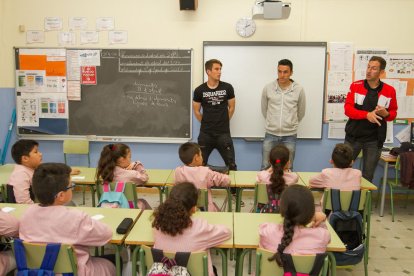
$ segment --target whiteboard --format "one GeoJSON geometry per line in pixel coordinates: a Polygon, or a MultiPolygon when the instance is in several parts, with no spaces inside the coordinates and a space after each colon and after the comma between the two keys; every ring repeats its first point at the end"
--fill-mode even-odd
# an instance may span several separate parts
{"type": "MultiPolygon", "coordinates": [[[[265,131],[265,121],[261,112],[261,97],[263,86],[277,79],[277,62],[282,59],[290,59],[293,64],[293,72],[292,79],[304,87],[306,98],[306,111],[305,116],[301,122],[298,131],[298,138],[305,138],[322,139],[323,108],[325,85],[327,42],[230,42],[204,41],[204,63],[210,59],[218,59],[223,63],[221,80],[233,85],[236,98],[236,107],[234,115],[230,123],[232,137],[247,138],[263,138],[265,131]]],[[[208,79],[204,71],[204,82],[208,79]]]]}

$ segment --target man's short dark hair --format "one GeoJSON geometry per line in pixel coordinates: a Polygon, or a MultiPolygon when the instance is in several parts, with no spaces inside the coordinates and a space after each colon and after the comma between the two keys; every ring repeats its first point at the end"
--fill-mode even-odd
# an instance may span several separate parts
{"type": "Polygon", "coordinates": [[[32,151],[34,147],[39,145],[38,142],[37,142],[33,140],[23,139],[18,141],[12,146],[11,150],[11,154],[13,159],[17,164],[21,164],[22,157],[25,156],[29,156],[30,152],[32,151]]]}
{"type": "Polygon", "coordinates": [[[190,142],[189,142],[182,144],[179,149],[179,157],[182,162],[186,165],[188,165],[192,162],[194,157],[196,154],[200,154],[200,147],[198,144],[190,142]]]}
{"type": "Polygon", "coordinates": [[[380,63],[380,70],[385,70],[386,66],[386,60],[383,58],[379,56],[372,56],[369,61],[371,62],[372,61],[376,61],[380,63]]]}
{"type": "Polygon", "coordinates": [[[214,64],[219,64],[222,68],[222,64],[221,61],[220,61],[217,59],[212,59],[208,60],[205,64],[205,71],[210,70],[212,70],[212,68],[214,64]]]}
{"type": "Polygon", "coordinates": [[[59,192],[67,190],[70,180],[70,176],[71,168],[65,164],[61,163],[43,163],[35,170],[32,181],[33,191],[37,199],[42,205],[47,206],[54,204],[55,197],[59,192]]]}
{"type": "Polygon", "coordinates": [[[293,72],[293,66],[292,62],[288,59],[283,59],[278,62],[278,66],[282,65],[283,66],[289,66],[291,72],[292,70],[293,72]]]}

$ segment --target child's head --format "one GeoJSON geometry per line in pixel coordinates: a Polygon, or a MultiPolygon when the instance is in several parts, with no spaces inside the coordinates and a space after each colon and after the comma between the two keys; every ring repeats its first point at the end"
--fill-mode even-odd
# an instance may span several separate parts
{"type": "Polygon", "coordinates": [[[284,233],[275,255],[270,258],[269,261],[274,260],[281,266],[282,265],[281,256],[285,249],[292,241],[295,226],[305,226],[311,222],[315,214],[315,209],[313,196],[311,192],[307,187],[300,185],[293,185],[286,188],[283,192],[280,201],[280,211],[281,215],[284,219],[283,226],[284,233]]]}
{"type": "Polygon", "coordinates": [[[347,144],[339,143],[338,145],[337,143],[332,153],[332,161],[331,161],[336,168],[348,168],[352,166],[353,160],[353,149],[347,144]]]}
{"type": "Polygon", "coordinates": [[[112,181],[114,176],[114,170],[117,165],[124,168],[128,166],[131,162],[131,153],[130,149],[127,145],[120,143],[116,144],[111,144],[104,146],[103,150],[102,150],[98,164],[97,173],[97,178],[101,177],[105,181],[112,181]]]}
{"type": "Polygon", "coordinates": [[[182,162],[186,165],[202,166],[203,160],[200,147],[197,143],[188,142],[183,144],[182,144],[179,149],[179,157],[182,162]]]}
{"type": "Polygon", "coordinates": [[[154,220],[152,224],[152,227],[166,234],[173,236],[183,233],[183,230],[191,226],[192,224],[191,216],[195,211],[198,198],[198,191],[193,183],[185,182],[177,184],[173,187],[168,198],[153,212],[154,220]]]}
{"type": "Polygon", "coordinates": [[[41,164],[42,158],[42,153],[38,149],[38,142],[31,140],[27,140],[23,139],[18,141],[12,146],[11,153],[13,160],[18,164],[20,164],[30,168],[35,169],[41,164]]]}
{"type": "Polygon", "coordinates": [[[75,186],[70,183],[70,176],[71,168],[65,164],[59,163],[45,163],[38,166],[34,173],[32,183],[34,193],[36,197],[40,204],[44,206],[57,205],[62,205],[68,202],[72,199],[72,190],[75,186]]]}
{"type": "Polygon", "coordinates": [[[282,192],[286,185],[284,178],[283,179],[284,170],[289,167],[289,150],[285,145],[280,144],[275,146],[271,151],[269,155],[269,162],[272,168],[272,173],[270,179],[272,189],[273,193],[279,194],[282,192]]]}

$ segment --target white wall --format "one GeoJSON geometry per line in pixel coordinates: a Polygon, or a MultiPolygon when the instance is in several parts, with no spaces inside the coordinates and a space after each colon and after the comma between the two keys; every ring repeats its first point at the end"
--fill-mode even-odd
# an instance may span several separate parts
{"type": "MultiPolygon", "coordinates": [[[[84,16],[88,18],[89,29],[95,29],[95,18],[102,16],[114,17],[116,28],[129,31],[129,43],[121,47],[130,48],[194,48],[194,56],[193,87],[202,82],[202,40],[244,40],[235,33],[235,24],[238,18],[251,15],[251,10],[254,0],[199,0],[198,11],[179,11],[179,0],[121,0],[117,1],[101,0],[75,0],[67,1],[45,0],[34,1],[24,0],[0,0],[0,87],[14,87],[14,75],[13,46],[26,46],[24,33],[19,33],[19,25],[24,25],[27,30],[42,30],[45,16],[59,16],[63,18],[64,30],[68,31],[68,16],[84,16]]],[[[293,4],[290,19],[280,21],[270,20],[256,20],[257,30],[254,36],[245,40],[270,41],[350,41],[361,47],[384,46],[389,48],[391,52],[414,53],[414,25],[412,19],[414,8],[414,1],[410,0],[289,0],[293,4]]],[[[46,43],[33,45],[35,47],[57,47],[57,32],[48,32],[46,36],[46,43]]],[[[107,32],[101,32],[99,47],[110,47],[107,43],[107,32]]],[[[94,47],[89,44],[84,47],[94,47]]]]}

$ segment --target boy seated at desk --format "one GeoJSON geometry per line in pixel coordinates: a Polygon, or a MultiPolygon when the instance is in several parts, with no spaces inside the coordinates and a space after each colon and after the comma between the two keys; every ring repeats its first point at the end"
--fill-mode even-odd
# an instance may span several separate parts
{"type": "Polygon", "coordinates": [[[213,212],[219,211],[218,207],[213,200],[210,187],[217,186],[228,187],[230,184],[230,177],[227,175],[213,171],[208,167],[203,166],[203,159],[200,147],[197,143],[188,142],[181,145],[179,149],[179,154],[180,160],[186,165],[175,168],[175,183],[190,182],[194,184],[199,189],[207,189],[208,197],[208,211],[213,212]]]}
{"type": "MultiPolygon", "coordinates": [[[[42,162],[42,153],[38,150],[39,145],[37,141],[23,139],[18,141],[12,146],[11,153],[13,159],[16,163],[15,167],[8,180],[8,184],[12,186],[15,199],[16,203],[25,204],[34,204],[34,197],[31,186],[32,186],[32,179],[34,171],[42,162]]],[[[78,174],[81,172],[77,169],[72,169],[70,174],[78,174]]]]}
{"type": "Polygon", "coordinates": [[[78,275],[115,275],[115,256],[111,255],[96,257],[91,257],[89,253],[89,247],[103,246],[111,240],[112,236],[112,230],[106,225],[94,219],[78,209],[62,206],[72,200],[72,189],[76,186],[70,182],[70,167],[64,164],[56,163],[46,163],[38,166],[33,175],[33,192],[40,203],[31,205],[25,212],[20,220],[19,237],[23,240],[28,242],[47,243],[62,243],[73,245],[77,259],[78,275]]]}

